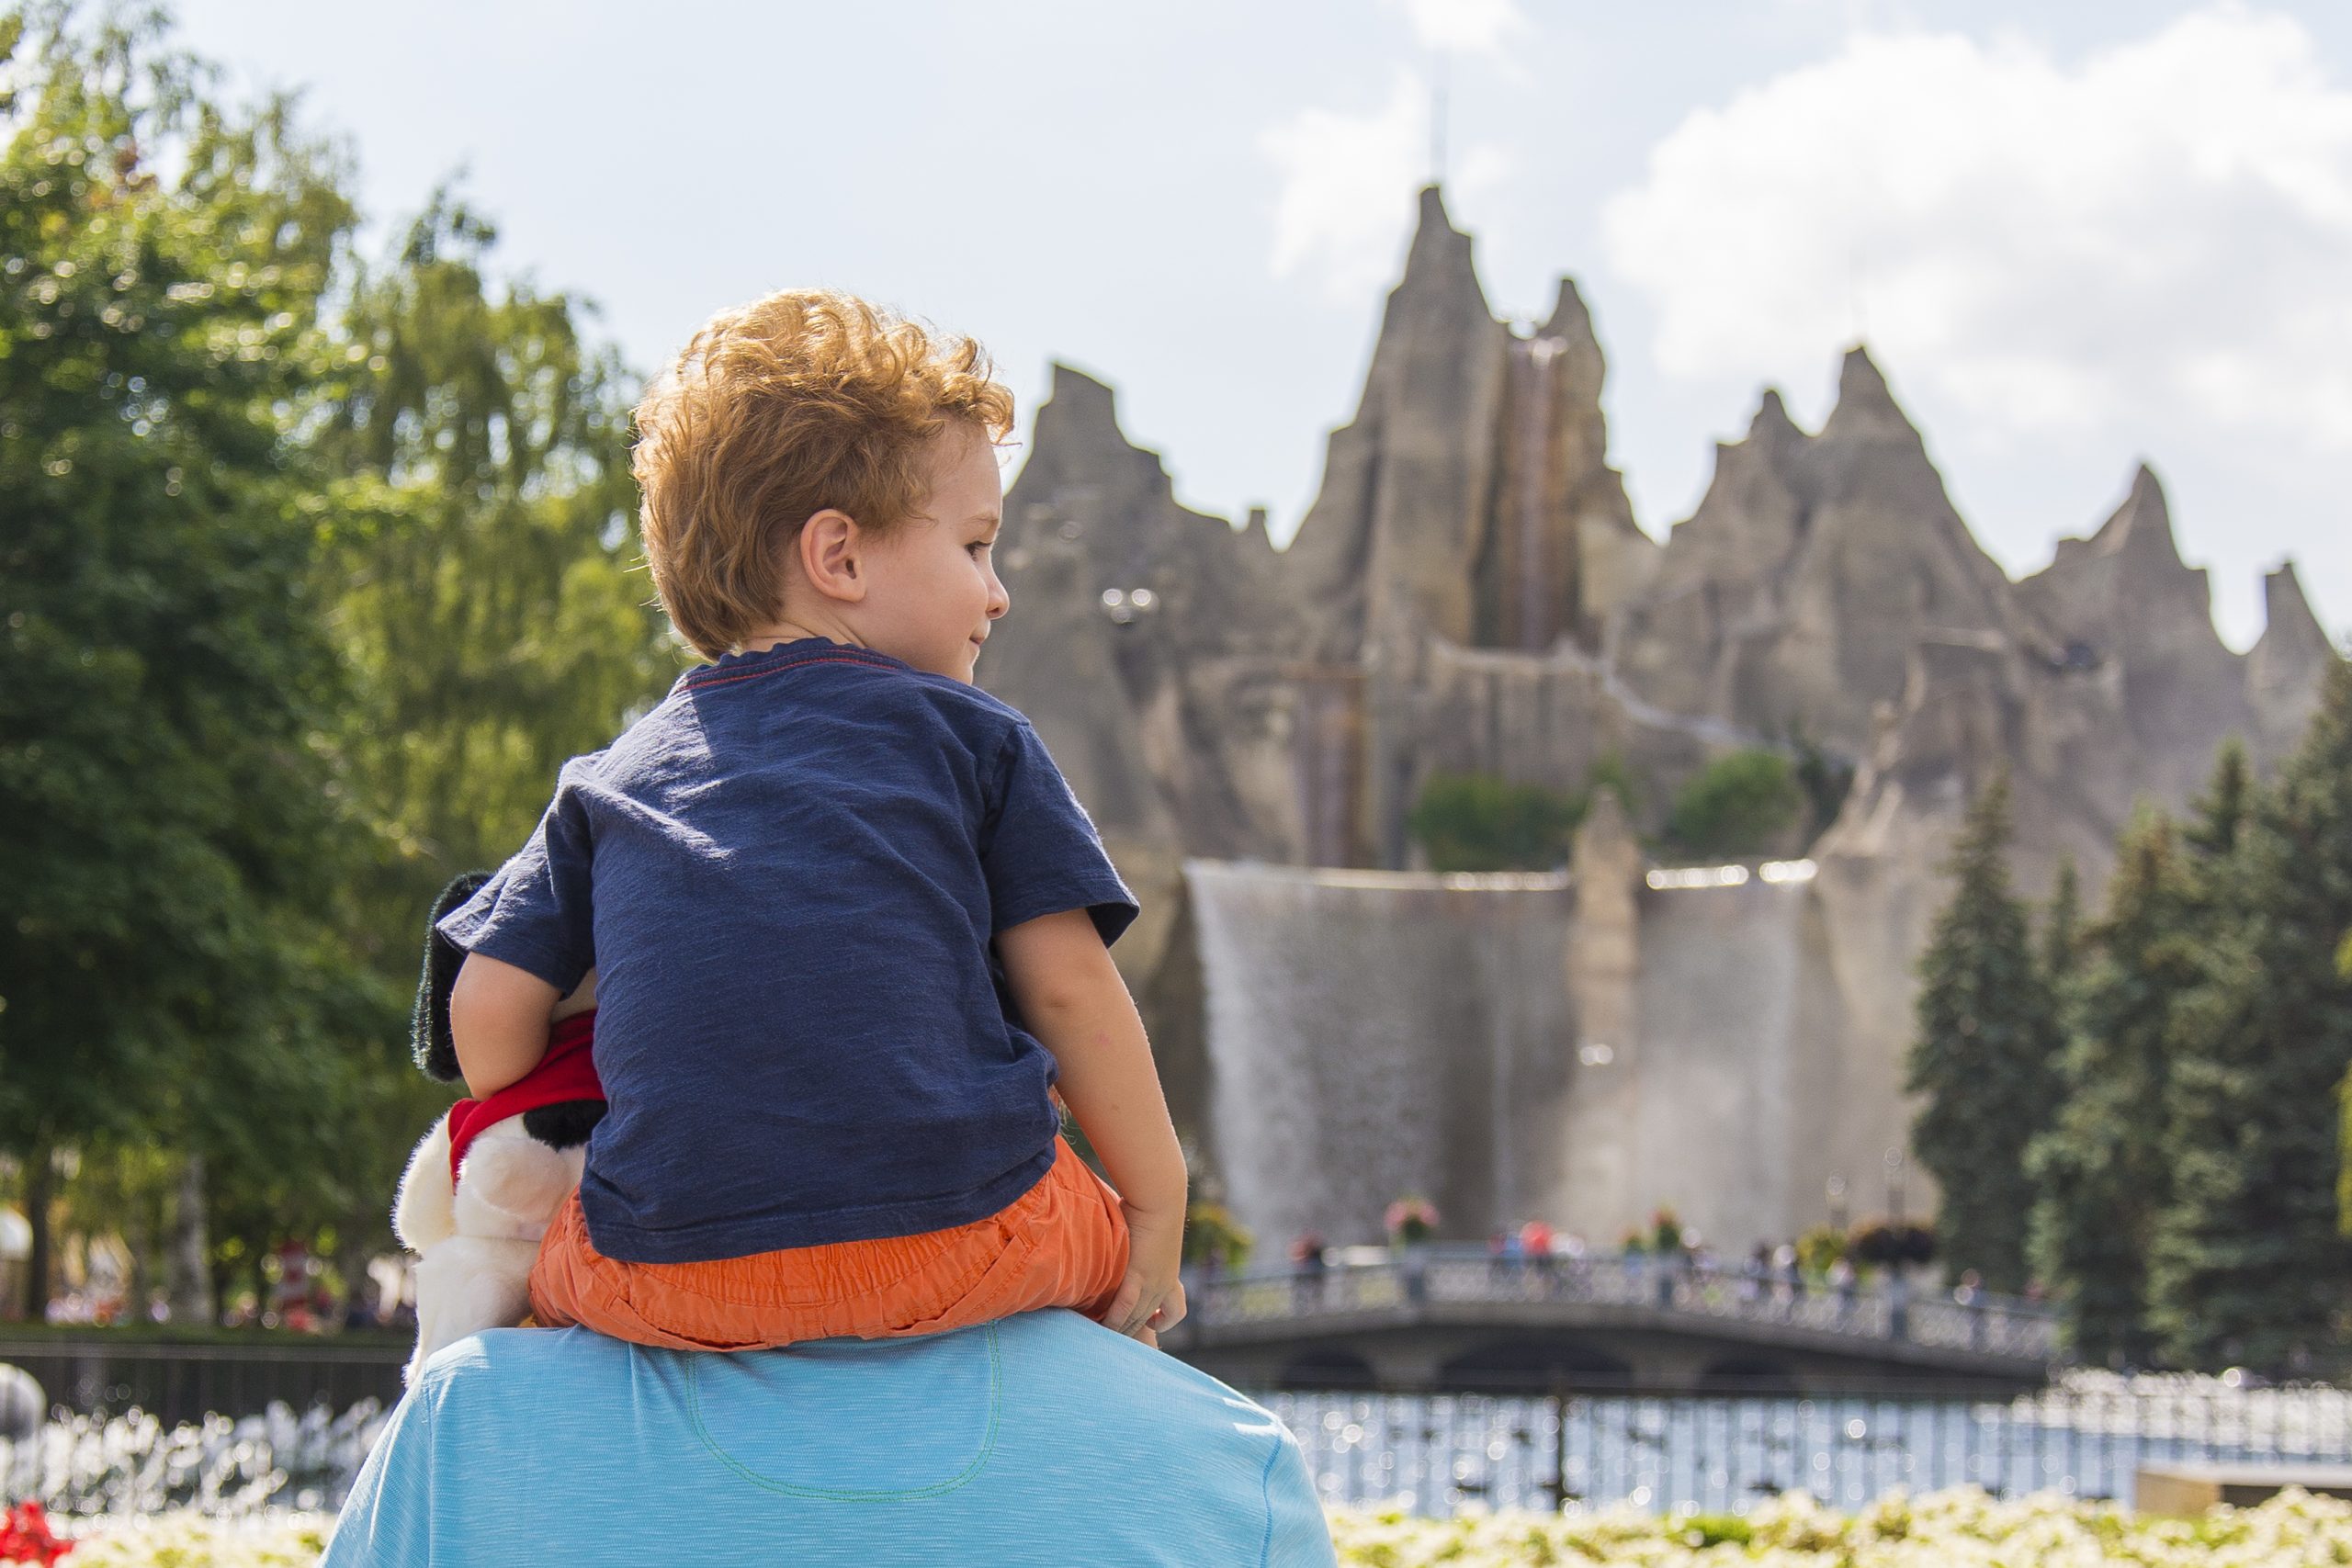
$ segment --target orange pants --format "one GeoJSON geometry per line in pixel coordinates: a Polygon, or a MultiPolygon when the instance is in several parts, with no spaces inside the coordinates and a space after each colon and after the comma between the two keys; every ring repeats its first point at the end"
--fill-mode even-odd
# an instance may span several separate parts
{"type": "Polygon", "coordinates": [[[915,1235],[784,1249],[736,1258],[680,1264],[628,1263],[601,1256],[589,1239],[576,1190],[548,1230],[528,1280],[533,1316],[546,1327],[580,1325],[634,1343],[680,1349],[747,1350],[828,1337],[879,1338],[939,1333],[1044,1307],[1072,1307],[1096,1318],[1108,1310],[1127,1266],[1130,1238],[1116,1194],[1058,1137],[1055,1163],[1036,1186],[1007,1208],[975,1223],[915,1235]]]}

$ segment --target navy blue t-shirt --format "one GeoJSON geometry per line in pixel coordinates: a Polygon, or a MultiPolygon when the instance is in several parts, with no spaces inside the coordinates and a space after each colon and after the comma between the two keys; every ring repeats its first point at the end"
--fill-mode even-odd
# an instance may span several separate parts
{"type": "Polygon", "coordinates": [[[595,1060],[610,1105],[589,1142],[580,1198],[597,1250],[624,1261],[675,1263],[932,1231],[984,1218],[1025,1193],[1051,1167],[1057,1122],[1048,1098],[1054,1061],[1017,1021],[990,943],[994,933],[1049,913],[1087,908],[1107,944],[1137,912],[1092,826],[1024,717],[978,689],[874,651],[809,638],[695,671],[607,749],[566,763],[553,801],[527,845],[439,929],[463,947],[517,965],[566,992],[598,969],[595,1060]]]}

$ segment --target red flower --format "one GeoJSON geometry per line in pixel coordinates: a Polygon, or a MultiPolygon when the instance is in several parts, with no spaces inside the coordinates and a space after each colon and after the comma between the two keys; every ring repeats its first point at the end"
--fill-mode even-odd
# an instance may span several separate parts
{"type": "Polygon", "coordinates": [[[40,1568],[49,1568],[74,1549],[74,1541],[55,1536],[51,1529],[41,1503],[28,1500],[0,1515],[0,1562],[39,1564],[40,1568]]]}

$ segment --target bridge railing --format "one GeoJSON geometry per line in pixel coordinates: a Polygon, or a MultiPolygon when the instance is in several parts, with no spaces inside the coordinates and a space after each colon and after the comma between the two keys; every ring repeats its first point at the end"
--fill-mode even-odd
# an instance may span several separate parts
{"type": "Polygon", "coordinates": [[[1742,1275],[1615,1258],[1493,1258],[1484,1255],[1434,1248],[1384,1260],[1203,1280],[1189,1294],[1192,1314],[1199,1325],[1335,1318],[1456,1303],[1559,1303],[1621,1306],[1672,1316],[1781,1325],[1860,1338],[1905,1339],[1929,1348],[1973,1351],[2007,1359],[2050,1359],[2057,1353],[2055,1315],[2032,1303],[1979,1292],[1965,1302],[1899,1289],[1805,1290],[1742,1275]]]}

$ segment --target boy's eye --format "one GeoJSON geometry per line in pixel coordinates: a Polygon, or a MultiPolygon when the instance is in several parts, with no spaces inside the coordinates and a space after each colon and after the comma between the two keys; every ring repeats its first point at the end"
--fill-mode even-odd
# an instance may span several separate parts
{"type": "Polygon", "coordinates": [[[970,550],[986,550],[992,547],[989,541],[977,541],[967,547],[970,550]]]}

